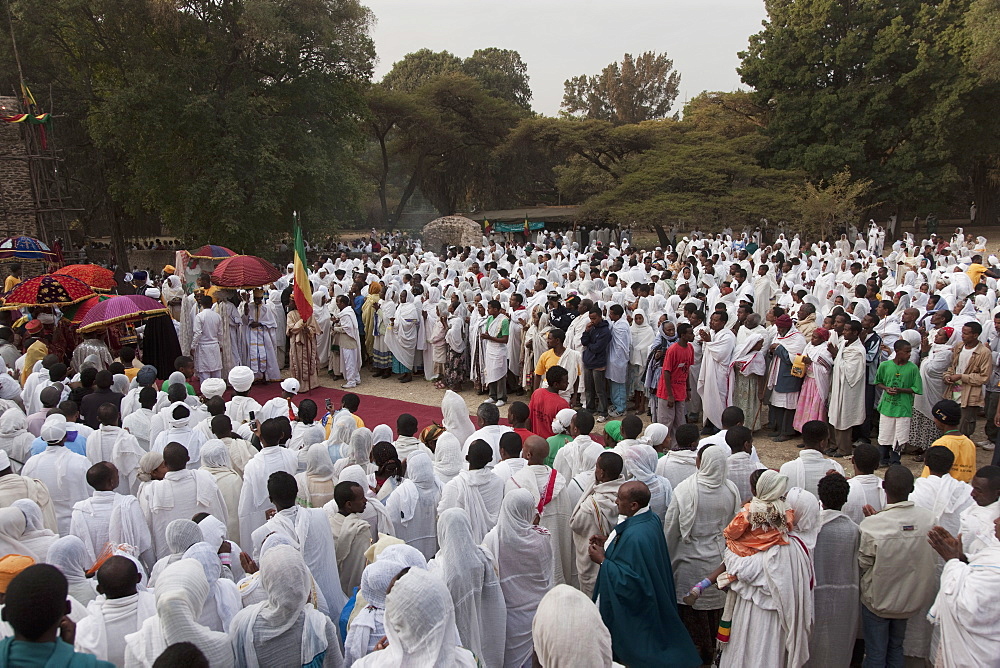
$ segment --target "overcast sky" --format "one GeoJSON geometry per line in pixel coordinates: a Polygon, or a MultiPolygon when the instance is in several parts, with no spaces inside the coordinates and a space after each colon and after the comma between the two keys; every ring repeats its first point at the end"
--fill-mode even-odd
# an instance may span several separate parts
{"type": "Polygon", "coordinates": [[[573,75],[598,73],[609,63],[620,60],[625,53],[636,55],[648,50],[667,53],[681,75],[681,88],[674,108],[679,111],[685,100],[705,90],[728,91],[740,88],[737,52],[747,47],[749,36],[761,29],[761,22],[766,16],[762,0],[360,0],[372,10],[378,20],[372,31],[379,60],[374,71],[378,80],[404,55],[422,48],[447,50],[464,59],[477,48],[496,47],[517,50],[527,65],[535,111],[549,115],[558,114],[565,80],[573,75]]]}

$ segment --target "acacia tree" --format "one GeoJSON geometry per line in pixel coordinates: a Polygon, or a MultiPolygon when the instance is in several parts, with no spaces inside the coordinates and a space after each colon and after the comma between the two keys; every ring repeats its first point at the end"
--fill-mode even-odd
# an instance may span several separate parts
{"type": "Polygon", "coordinates": [[[679,89],[680,74],[673,70],[673,62],[664,54],[648,51],[636,58],[626,53],[621,63],[611,63],[598,75],[582,75],[571,78],[564,83],[564,95],[562,107],[566,115],[574,115],[583,118],[609,121],[615,124],[627,124],[665,118],[669,113],[679,89]]]}
{"type": "Polygon", "coordinates": [[[816,183],[807,181],[795,201],[795,210],[799,215],[803,229],[825,239],[833,233],[835,229],[856,223],[867,208],[878,205],[869,201],[873,183],[869,180],[852,180],[850,170],[844,169],[833,175],[828,181],[822,180],[816,183]]]}

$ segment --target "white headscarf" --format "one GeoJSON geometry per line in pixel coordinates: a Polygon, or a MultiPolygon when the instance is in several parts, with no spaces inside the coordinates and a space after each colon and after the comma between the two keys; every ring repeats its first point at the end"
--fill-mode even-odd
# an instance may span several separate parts
{"type": "MultiPolygon", "coordinates": [[[[204,541],[198,541],[184,552],[183,559],[195,559],[205,571],[206,579],[209,583],[210,595],[206,602],[210,601],[214,602],[214,614],[209,615],[205,613],[212,613],[211,606],[203,609],[200,621],[210,627],[217,621],[213,618],[217,616],[223,630],[228,630],[232,619],[242,607],[239,591],[234,582],[222,577],[222,564],[217,552],[219,548],[214,548],[204,541]],[[213,619],[206,619],[207,615],[213,619]]],[[[201,531],[199,527],[199,536],[201,531]]]]}
{"type": "Polygon", "coordinates": [[[439,436],[436,443],[433,462],[434,472],[441,484],[445,484],[457,476],[463,468],[462,445],[455,435],[446,431],[439,436]]]}
{"type": "Polygon", "coordinates": [[[447,390],[442,400],[442,425],[446,431],[454,435],[463,446],[466,441],[476,430],[470,418],[468,408],[463,398],[451,390],[447,390]]]}
{"type": "Polygon", "coordinates": [[[475,660],[469,652],[456,646],[455,610],[448,589],[438,576],[419,569],[410,571],[395,581],[391,592],[386,596],[385,630],[389,645],[387,649],[371,654],[354,664],[363,668],[389,666],[404,668],[443,668],[476,666],[475,660]]]}
{"type": "Polygon", "coordinates": [[[535,613],[532,625],[532,634],[534,649],[541,665],[547,668],[578,668],[584,666],[612,666],[611,637],[596,605],[578,589],[565,584],[558,584],[543,597],[535,613]]]}
{"type": "MultiPolygon", "coordinates": [[[[86,572],[93,564],[88,562],[87,550],[82,540],[74,535],[64,536],[53,542],[44,561],[59,569],[67,579],[69,594],[85,605],[97,597],[96,591],[86,576],[86,572]]],[[[13,510],[20,515],[21,510],[13,510]]]]}
{"type": "Polygon", "coordinates": [[[0,508],[0,550],[5,554],[15,554],[30,557],[37,562],[44,561],[47,555],[37,555],[26,545],[21,541],[26,528],[26,519],[24,513],[16,508],[0,508]]]}
{"type": "Polygon", "coordinates": [[[392,428],[385,424],[381,424],[376,426],[372,432],[373,439],[373,443],[376,444],[383,442],[387,442],[392,443],[394,440],[392,428]]]}
{"type": "Polygon", "coordinates": [[[731,453],[727,445],[715,445],[707,448],[701,452],[698,472],[682,481],[675,490],[674,499],[679,505],[679,525],[681,538],[685,541],[689,541],[697,516],[699,488],[714,490],[725,488],[732,492],[733,506],[733,516],[738,511],[741,499],[738,489],[728,478],[728,458],[731,453]]]}

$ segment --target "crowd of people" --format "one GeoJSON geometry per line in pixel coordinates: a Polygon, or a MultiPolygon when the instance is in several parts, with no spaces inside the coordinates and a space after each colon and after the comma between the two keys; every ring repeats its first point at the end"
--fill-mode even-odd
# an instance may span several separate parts
{"type": "Polygon", "coordinates": [[[160,299],[169,313],[81,338],[60,309],[6,311],[0,347],[0,665],[233,666],[776,666],[990,666],[1000,658],[1000,450],[994,449],[1000,423],[1000,262],[980,236],[887,240],[874,223],[867,231],[808,244],[790,233],[765,244],[758,231],[684,237],[648,251],[608,232],[539,234],[519,244],[490,234],[479,247],[423,249],[418,239],[356,244],[311,266],[312,314],[296,309],[292,265],[274,284],[249,291],[222,289],[188,270],[135,270],[121,290],[160,299]],[[441,418],[428,425],[404,412],[391,424],[366,425],[365,414],[381,400],[360,393],[373,377],[432,383],[441,393],[441,418]],[[343,383],[337,407],[324,394],[320,369],[343,383]],[[472,422],[462,388],[483,397],[472,422]],[[798,445],[798,456],[785,459],[775,441],[798,445]]]}

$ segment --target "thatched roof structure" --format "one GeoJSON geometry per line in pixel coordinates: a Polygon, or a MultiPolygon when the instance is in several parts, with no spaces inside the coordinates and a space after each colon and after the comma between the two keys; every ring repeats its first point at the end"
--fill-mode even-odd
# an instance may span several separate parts
{"type": "Polygon", "coordinates": [[[471,219],[457,215],[438,218],[424,226],[421,235],[422,245],[425,249],[437,252],[444,246],[461,246],[480,245],[482,241],[482,231],[480,225],[471,219]]]}

